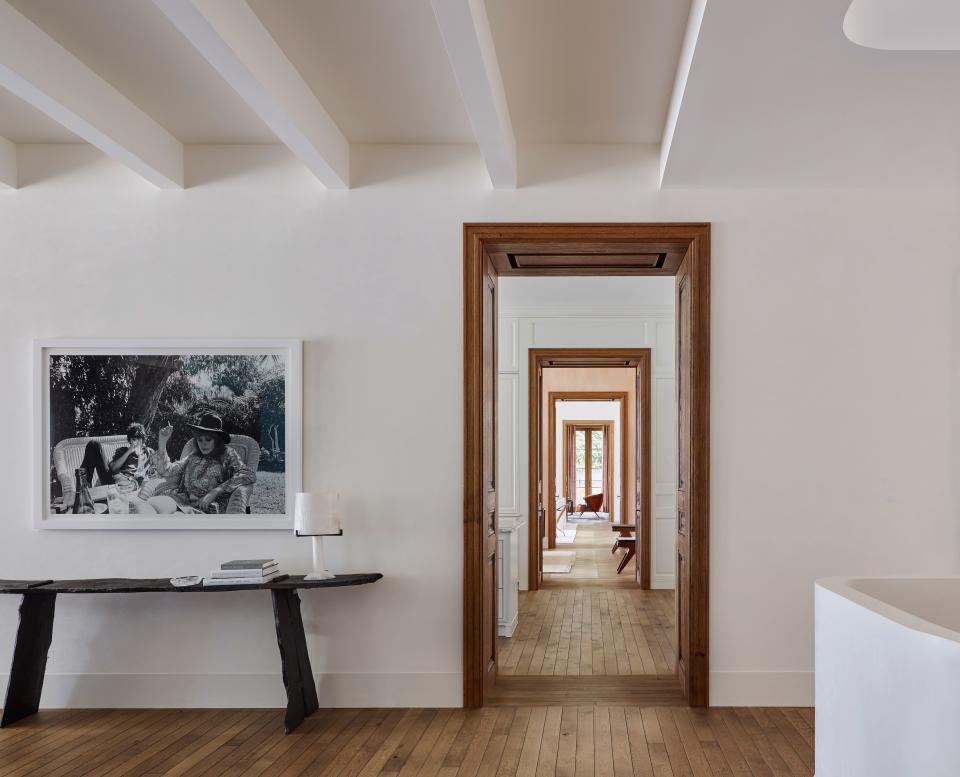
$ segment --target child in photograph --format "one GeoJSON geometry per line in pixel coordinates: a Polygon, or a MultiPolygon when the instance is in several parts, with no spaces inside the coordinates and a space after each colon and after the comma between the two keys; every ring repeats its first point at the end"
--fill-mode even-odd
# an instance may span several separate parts
{"type": "Polygon", "coordinates": [[[135,495],[148,479],[156,476],[151,461],[156,452],[146,446],[146,429],[142,424],[134,422],[127,427],[126,434],[128,445],[118,448],[108,463],[101,443],[97,441],[88,442],[80,465],[84,470],[91,485],[95,473],[101,486],[115,485],[120,494],[126,496],[135,495]]]}

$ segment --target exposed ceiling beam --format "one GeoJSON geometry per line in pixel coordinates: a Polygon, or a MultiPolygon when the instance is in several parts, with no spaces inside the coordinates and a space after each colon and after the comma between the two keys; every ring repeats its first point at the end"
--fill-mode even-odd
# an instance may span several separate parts
{"type": "Polygon", "coordinates": [[[183,147],[173,136],[114,88],[4,0],[0,0],[0,85],[41,111],[84,140],[127,166],[160,188],[178,188],[183,186],[183,147]]]}
{"type": "Polygon", "coordinates": [[[515,188],[517,184],[517,161],[516,144],[501,75],[483,0],[431,0],[433,8],[454,73],[492,184],[496,188],[515,188]]]}
{"type": "Polygon", "coordinates": [[[692,0],[687,25],[679,59],[674,85],[668,110],[661,145],[658,185],[663,185],[676,128],[683,102],[684,95],[698,41],[703,18],[708,0],[692,0]]]}
{"type": "Polygon", "coordinates": [[[225,80],[327,188],[349,188],[349,144],[333,120],[245,0],[153,0],[157,6],[225,80]]]}
{"type": "Polygon", "coordinates": [[[0,189],[5,188],[17,188],[17,163],[16,146],[8,140],[4,138],[0,138],[0,189]]]}

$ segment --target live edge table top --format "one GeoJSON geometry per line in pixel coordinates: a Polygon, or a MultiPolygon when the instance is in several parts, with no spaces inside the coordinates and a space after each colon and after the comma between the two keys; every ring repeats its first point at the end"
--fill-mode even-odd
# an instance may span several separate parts
{"type": "Polygon", "coordinates": [[[179,592],[191,593],[248,590],[288,590],[355,586],[373,583],[382,578],[382,573],[341,574],[329,580],[307,580],[301,575],[291,575],[278,580],[263,583],[205,586],[201,584],[180,587],[172,585],[169,579],[139,579],[113,578],[62,580],[0,580],[0,594],[22,594],[30,592],[40,592],[60,594],[179,592]]]}

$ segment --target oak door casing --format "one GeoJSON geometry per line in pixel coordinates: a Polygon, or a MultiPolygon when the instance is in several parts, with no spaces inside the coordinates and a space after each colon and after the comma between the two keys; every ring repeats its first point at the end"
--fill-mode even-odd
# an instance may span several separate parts
{"type": "MultiPolygon", "coordinates": [[[[544,476],[542,458],[539,454],[537,446],[531,446],[536,456],[537,479],[536,498],[537,510],[536,508],[537,534],[540,552],[536,552],[536,573],[537,589],[543,583],[543,556],[542,551],[547,539],[547,523],[546,506],[543,500],[544,476]]],[[[543,419],[541,409],[541,404],[538,400],[536,404],[535,419],[535,438],[530,438],[538,441],[542,439],[543,429],[543,419]]],[[[541,396],[543,376],[542,366],[536,365],[536,393],[537,397],[541,396]]],[[[551,513],[554,517],[555,523],[555,507],[551,505],[551,513]]],[[[553,547],[555,543],[554,536],[548,546],[553,547]]]]}
{"type": "MultiPolygon", "coordinates": [[[[686,275],[689,295],[689,382],[684,400],[690,403],[688,442],[689,477],[682,498],[687,568],[678,575],[678,599],[683,602],[683,631],[686,699],[693,706],[709,706],[709,578],[710,302],[710,223],[464,223],[464,581],[463,594],[464,706],[479,707],[485,703],[485,667],[490,662],[483,645],[486,619],[491,636],[496,628],[495,610],[484,606],[486,597],[497,592],[484,584],[490,579],[485,573],[487,525],[483,463],[484,383],[482,378],[485,276],[503,272],[531,275],[686,275]],[[667,257],[662,263],[613,267],[592,257],[620,252],[628,243],[634,253],[667,257]],[[511,270],[511,256],[522,257],[532,254],[563,256],[563,267],[553,268],[522,260],[517,271],[511,270]],[[677,267],[681,256],[687,265],[681,273],[677,267]]],[[[489,571],[496,572],[495,554],[489,571]]],[[[531,479],[537,474],[531,461],[531,479]]]]}
{"type": "Polygon", "coordinates": [[[690,546],[687,528],[687,502],[691,451],[689,403],[686,396],[690,382],[690,297],[686,261],[680,267],[676,289],[676,385],[678,414],[677,437],[677,496],[676,554],[677,628],[677,659],[678,675],[684,695],[689,697],[689,669],[688,660],[690,647],[688,643],[689,603],[683,592],[689,590],[689,566],[690,546]]]}
{"type": "Polygon", "coordinates": [[[496,679],[497,657],[497,597],[498,593],[497,556],[498,547],[497,536],[497,414],[497,276],[492,264],[488,262],[484,272],[483,345],[483,472],[484,492],[483,603],[483,654],[485,663],[483,684],[485,693],[489,693],[496,679]]]}
{"type": "Polygon", "coordinates": [[[636,375],[636,414],[638,433],[636,437],[637,452],[635,458],[635,522],[638,547],[636,560],[635,577],[642,590],[650,589],[654,521],[652,515],[652,418],[651,405],[652,383],[652,359],[648,353],[636,375]]]}
{"type": "Polygon", "coordinates": [[[463,588],[463,654],[464,702],[466,706],[479,706],[491,689],[496,677],[497,621],[497,504],[496,443],[497,397],[496,362],[497,343],[496,330],[497,277],[489,261],[473,262],[470,257],[478,255],[478,244],[465,230],[464,319],[464,410],[465,423],[464,446],[464,536],[463,553],[464,579],[471,582],[463,588]]]}
{"type": "Polygon", "coordinates": [[[707,520],[709,495],[709,254],[698,257],[688,255],[678,269],[676,292],[676,385],[678,404],[677,556],[676,561],[678,675],[684,693],[692,706],[706,706],[709,696],[708,629],[708,601],[705,595],[709,584],[709,525],[707,520]]]}

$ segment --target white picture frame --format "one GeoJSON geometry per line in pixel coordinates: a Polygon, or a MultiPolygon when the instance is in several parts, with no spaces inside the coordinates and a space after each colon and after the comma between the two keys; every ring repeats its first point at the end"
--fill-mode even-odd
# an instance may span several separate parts
{"type": "Polygon", "coordinates": [[[301,490],[302,476],[302,342],[294,339],[43,339],[34,341],[34,431],[35,493],[34,528],[45,530],[293,530],[294,495],[301,490]],[[283,513],[258,512],[241,515],[190,515],[179,513],[164,515],[93,515],[57,514],[53,508],[52,482],[53,450],[57,443],[51,436],[51,357],[62,356],[214,356],[277,357],[271,362],[274,366],[282,361],[284,400],[283,450],[278,457],[283,459],[283,513]]]}

